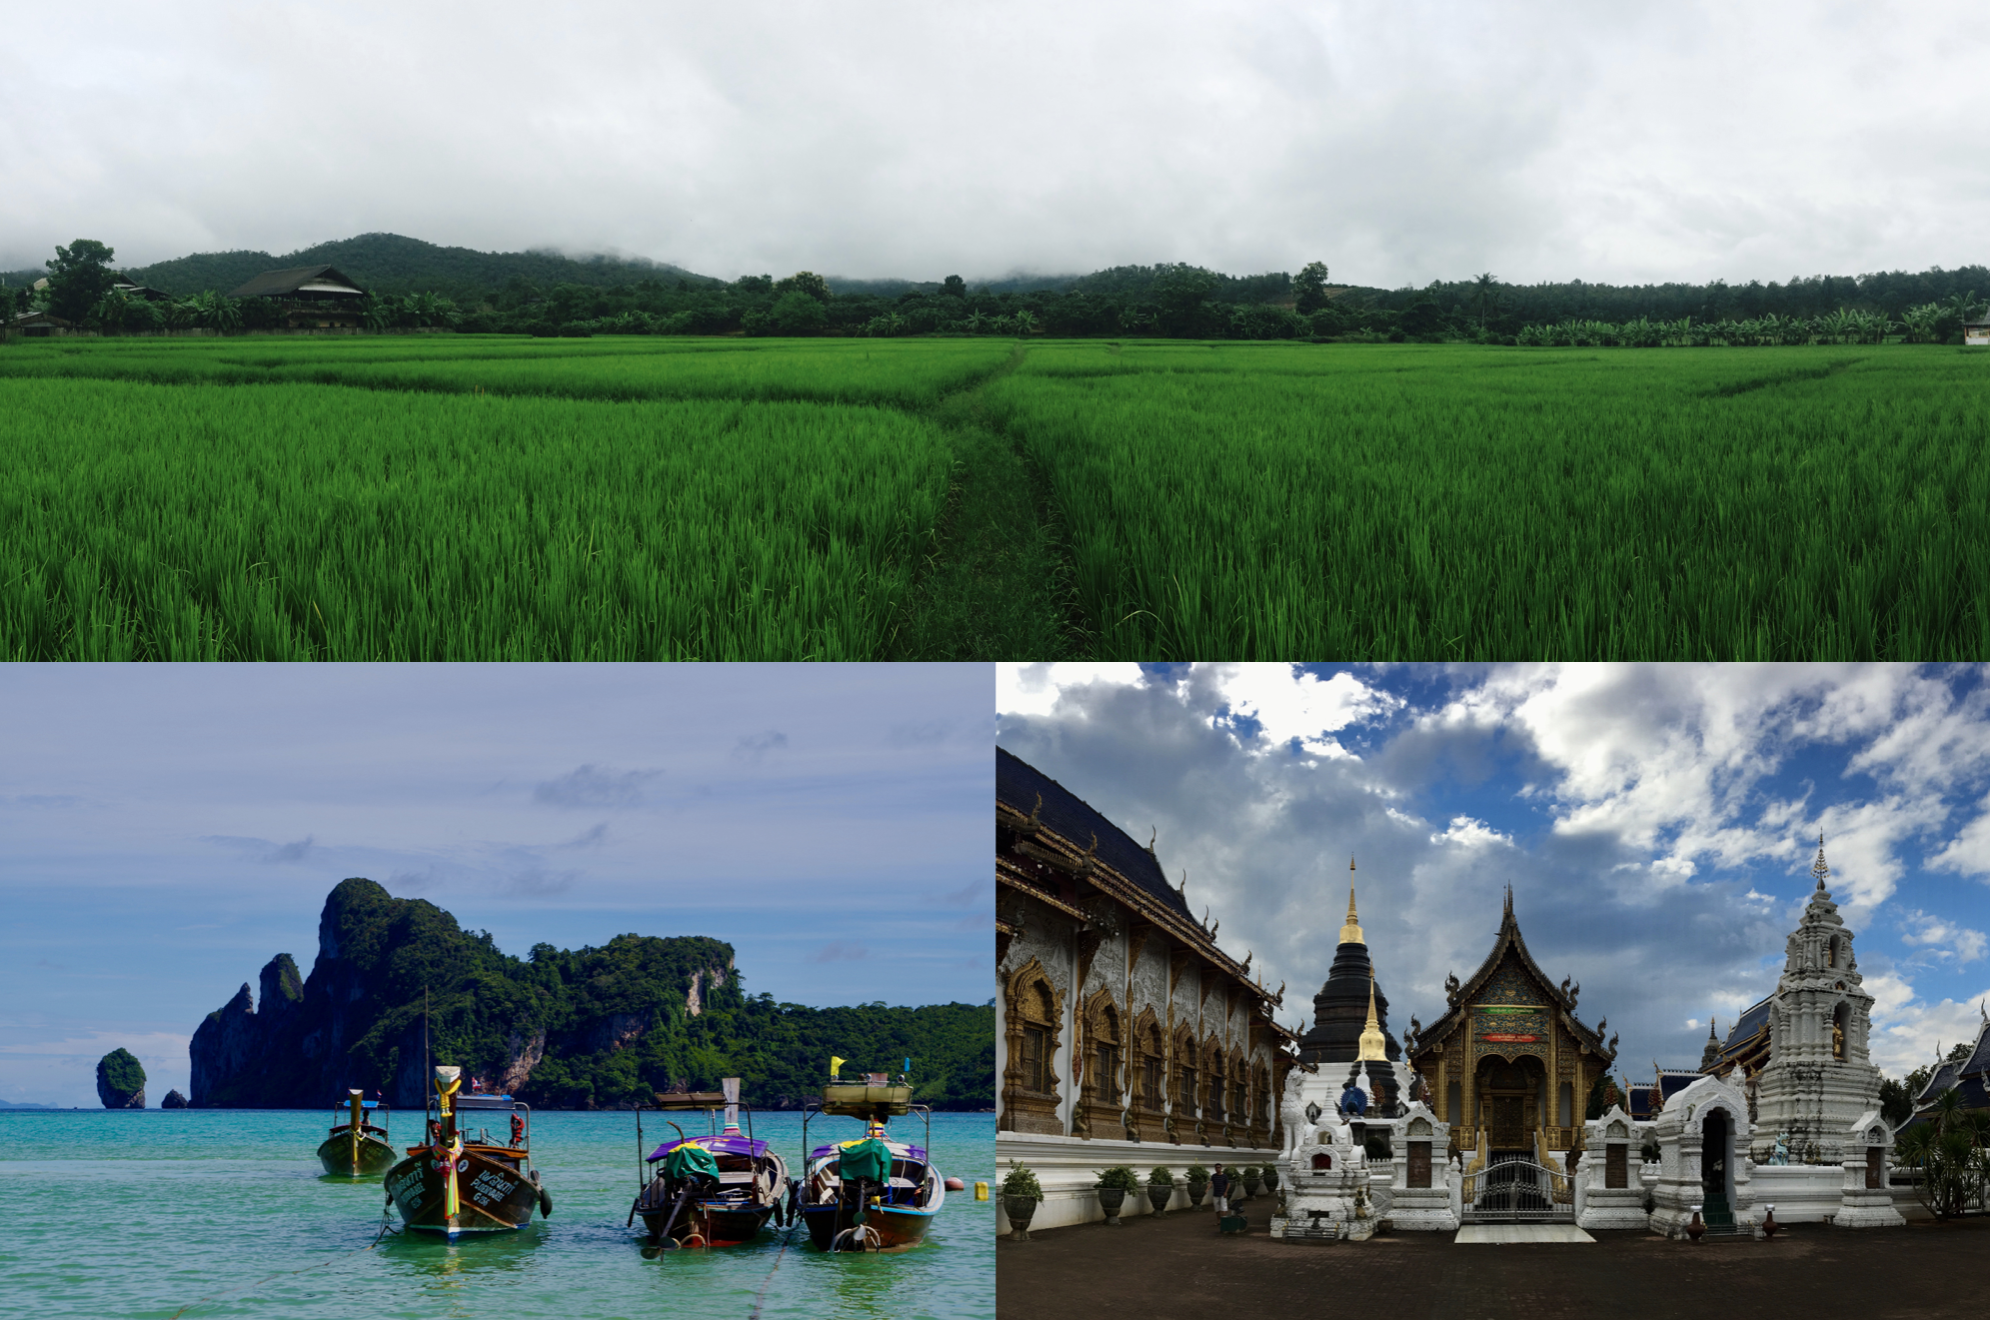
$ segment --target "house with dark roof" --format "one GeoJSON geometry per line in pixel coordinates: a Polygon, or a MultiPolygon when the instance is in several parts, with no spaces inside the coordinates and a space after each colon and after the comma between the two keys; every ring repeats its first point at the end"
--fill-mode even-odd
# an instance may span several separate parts
{"type": "Polygon", "coordinates": [[[366,291],[329,264],[265,272],[230,292],[231,299],[265,299],[278,306],[280,323],[291,329],[357,329],[362,326],[366,291]]]}
{"type": "Polygon", "coordinates": [[[1026,1163],[1046,1190],[1032,1226],[1046,1227],[1101,1218],[1093,1171],[1111,1165],[1270,1164],[1283,1140],[1278,1100],[1294,1058],[1295,1034],[1274,1019],[1284,995],[1253,978],[1249,951],[1241,962],[1216,942],[1221,919],[1195,915],[1187,899],[1187,881],[1169,882],[1152,838],[1143,846],[1072,791],[999,747],[996,752],[997,1160],[1026,1163]]]}

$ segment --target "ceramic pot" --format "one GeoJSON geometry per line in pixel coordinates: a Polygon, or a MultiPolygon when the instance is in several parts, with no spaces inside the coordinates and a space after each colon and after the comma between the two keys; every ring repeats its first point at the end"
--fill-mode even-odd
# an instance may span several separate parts
{"type": "Polygon", "coordinates": [[[1164,1214],[1167,1206],[1172,1197],[1175,1188],[1171,1185],[1161,1185],[1149,1184],[1147,1191],[1147,1196],[1154,1214],[1159,1215],[1164,1214]]]}
{"type": "Polygon", "coordinates": [[[1126,1195],[1125,1188],[1097,1188],[1102,1210],[1105,1212],[1107,1225],[1120,1225],[1119,1213],[1126,1195]]]}
{"type": "Polygon", "coordinates": [[[1003,1209],[1011,1224],[1010,1241],[1029,1241],[1028,1228],[1039,1200],[1033,1197],[1004,1195],[1003,1200],[1003,1209]]]}

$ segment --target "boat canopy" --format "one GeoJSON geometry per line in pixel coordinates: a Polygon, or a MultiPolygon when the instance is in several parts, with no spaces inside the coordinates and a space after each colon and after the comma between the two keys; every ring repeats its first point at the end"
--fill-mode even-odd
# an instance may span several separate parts
{"type": "Polygon", "coordinates": [[[453,1097],[453,1107],[458,1110],[510,1110],[513,1106],[513,1098],[508,1095],[492,1095],[479,1092],[465,1093],[460,1092],[453,1097]]]}
{"type": "MultiPolygon", "coordinates": [[[[928,1163],[928,1154],[925,1149],[897,1142],[885,1142],[894,1158],[903,1159],[922,1164],[928,1163]]],[[[867,1139],[859,1138],[852,1142],[838,1143],[820,1146],[814,1149],[809,1156],[810,1161],[838,1155],[842,1148],[867,1139]]]]}
{"type": "Polygon", "coordinates": [[[750,1139],[737,1134],[723,1134],[689,1137],[664,1143],[646,1158],[649,1163],[663,1159],[675,1148],[682,1145],[694,1145],[714,1154],[741,1155],[756,1159],[763,1157],[768,1149],[765,1141],[750,1139]]]}

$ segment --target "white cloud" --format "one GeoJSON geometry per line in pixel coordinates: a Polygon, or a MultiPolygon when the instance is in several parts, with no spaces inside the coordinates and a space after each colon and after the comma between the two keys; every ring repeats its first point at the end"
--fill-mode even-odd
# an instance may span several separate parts
{"type": "Polygon", "coordinates": [[[36,187],[0,194],[1,264],[44,259],[79,233],[97,234],[135,262],[247,246],[274,251],[383,228],[480,248],[622,248],[720,275],[801,269],[923,278],[1187,259],[1243,273],[1329,259],[1338,278],[1391,287],[1492,269],[1508,279],[1784,279],[1797,272],[1917,269],[1973,259],[1977,215],[1990,188],[1972,117],[1954,113],[1955,89],[1979,85],[1990,15],[1960,0],[1822,8],[1790,0],[1483,3],[1244,0],[1015,0],[998,8],[861,0],[830,6],[751,0],[702,8],[580,0],[557,9],[504,3],[276,5],[78,0],[10,13],[10,47],[33,52],[0,85],[8,164],[36,187]],[[302,96],[266,55],[273,50],[348,51],[337,98],[302,96]],[[1629,88],[1665,89],[1660,114],[1629,88]]]}
{"type": "Polygon", "coordinates": [[[1972,929],[1916,909],[1909,909],[1898,913],[1902,941],[1908,945],[1921,947],[1935,957],[1963,964],[1982,958],[1986,951],[1986,937],[1984,932],[1972,929]]]}
{"type": "Polygon", "coordinates": [[[1899,1077],[1934,1060],[1938,1047],[1945,1050],[1958,1043],[1974,1039],[1982,1021],[1979,1004],[1990,995],[1990,987],[1960,999],[1946,998],[1931,1005],[1914,999],[1911,986],[1897,978],[1868,975],[1864,979],[1865,988],[1876,996],[1869,1050],[1872,1061],[1886,1073],[1899,1077]]]}
{"type": "Polygon", "coordinates": [[[1133,686],[1142,682],[1145,676],[1135,663],[1072,663],[1003,664],[996,667],[996,708],[999,715],[1041,716],[1053,714],[1066,690],[1085,688],[1095,684],[1114,686],[1133,686]]]}
{"type": "Polygon", "coordinates": [[[1967,876],[1990,878],[1990,797],[1986,797],[1978,806],[1978,815],[1961,829],[1942,851],[1928,860],[1930,868],[1950,871],[1967,876]]]}
{"type": "MultiPolygon", "coordinates": [[[[1261,726],[1265,752],[1297,740],[1308,753],[1329,758],[1354,758],[1337,740],[1327,736],[1355,723],[1390,714],[1407,704],[1400,698],[1366,684],[1351,673],[1339,672],[1322,681],[1316,674],[1281,664],[1227,664],[1205,667],[1212,671],[1214,689],[1220,693],[1232,716],[1254,720],[1261,726]]],[[[1212,715],[1212,722],[1229,727],[1230,721],[1212,715]]]]}
{"type": "Polygon", "coordinates": [[[1490,828],[1485,822],[1466,816],[1454,816],[1445,831],[1429,834],[1430,841],[1434,844],[1450,844],[1470,848],[1476,848],[1496,844],[1513,847],[1512,836],[1490,828]]]}

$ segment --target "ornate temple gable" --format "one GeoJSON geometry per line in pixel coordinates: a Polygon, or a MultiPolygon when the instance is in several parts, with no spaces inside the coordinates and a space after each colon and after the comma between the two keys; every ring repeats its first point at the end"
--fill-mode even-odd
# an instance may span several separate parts
{"type": "MultiPolygon", "coordinates": [[[[1151,847],[1140,848],[1082,802],[998,748],[997,884],[1020,890],[1084,921],[1096,921],[1104,914],[1101,897],[1121,909],[1114,928],[1147,927],[1151,932],[1163,932],[1224,975],[1248,985],[1248,971],[1217,946],[1213,932],[1187,912],[1184,891],[1166,883],[1151,847]],[[1011,785],[1004,777],[1005,770],[1011,779],[1024,775],[1044,788],[1032,792],[1029,810],[998,795],[1011,785]],[[1066,829],[1082,829],[1082,838],[1069,837],[1057,827],[1060,820],[1066,829]],[[1145,884],[1126,874],[1130,866],[1147,874],[1145,884]]],[[[1089,953],[1081,935],[1081,964],[1096,954],[1096,943],[1089,953]]],[[[1008,920],[998,901],[998,928],[1008,920]]]]}
{"type": "MultiPolygon", "coordinates": [[[[1474,1010],[1497,1009],[1502,1016],[1532,1012],[1532,1028],[1494,1034],[1516,1035],[1545,1034],[1551,1021],[1564,1027],[1580,1046],[1606,1060],[1615,1058],[1615,1050],[1606,1045],[1599,1031],[1590,1028],[1574,1015],[1579,987],[1566,979],[1558,986],[1548,978],[1529,953],[1517,923],[1509,887],[1498,935],[1487,958],[1464,983],[1447,985],[1447,1011],[1418,1037],[1417,1054],[1447,1045],[1454,1036],[1465,1037],[1474,1010]]],[[[1519,1047],[1529,1042],[1506,1042],[1519,1047]]]]}

